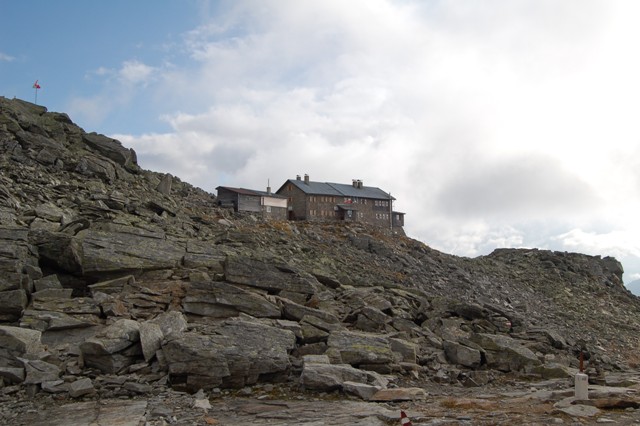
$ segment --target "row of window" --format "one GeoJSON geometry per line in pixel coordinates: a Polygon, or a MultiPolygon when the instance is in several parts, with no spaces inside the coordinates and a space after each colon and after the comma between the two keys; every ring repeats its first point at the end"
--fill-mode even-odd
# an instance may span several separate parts
{"type": "Polygon", "coordinates": [[[335,212],[334,211],[320,210],[311,209],[310,211],[309,209],[309,215],[312,216],[330,217],[334,217],[335,216],[335,212]]]}
{"type": "Polygon", "coordinates": [[[336,203],[336,197],[322,196],[309,196],[309,201],[312,202],[335,203],[336,203]]]}
{"type": "MultiPolygon", "coordinates": [[[[311,202],[332,203],[336,203],[337,201],[336,197],[326,196],[309,196],[309,201],[311,202]]],[[[345,197],[343,201],[346,204],[362,204],[367,205],[367,198],[351,198],[345,197]]],[[[389,207],[389,201],[381,200],[374,200],[374,202],[376,207],[389,207]]]]}
{"type": "MultiPolygon", "coordinates": [[[[321,210],[311,209],[309,212],[310,216],[333,217],[335,217],[335,213],[332,211],[321,210]]],[[[389,220],[390,215],[385,213],[377,213],[375,216],[376,219],[381,220],[389,220]]],[[[357,217],[361,219],[365,217],[363,212],[357,212],[357,217]]],[[[400,218],[398,214],[398,221],[400,218]]],[[[348,215],[351,217],[351,214],[348,215]]],[[[351,213],[351,211],[348,212],[351,213]]]]}
{"type": "Polygon", "coordinates": [[[356,198],[354,199],[345,197],[344,199],[344,203],[347,204],[362,204],[366,205],[367,203],[367,199],[365,198],[356,198]]]}

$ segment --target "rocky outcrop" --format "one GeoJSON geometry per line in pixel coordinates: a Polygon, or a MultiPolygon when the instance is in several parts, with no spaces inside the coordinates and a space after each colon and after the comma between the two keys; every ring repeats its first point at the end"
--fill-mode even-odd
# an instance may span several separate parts
{"type": "Polygon", "coordinates": [[[635,352],[640,339],[640,302],[621,285],[622,266],[614,258],[528,249],[504,249],[472,260],[441,253],[415,240],[356,223],[268,222],[219,207],[213,196],[170,175],[146,171],[137,164],[136,153],[107,136],[85,133],[66,116],[26,102],[0,99],[0,384],[75,398],[121,398],[171,388],[190,391],[243,388],[279,382],[318,392],[344,392],[366,399],[395,400],[423,398],[415,388],[432,382],[484,387],[503,375],[548,378],[569,376],[578,365],[577,355],[581,350],[600,371],[612,372],[629,368],[637,363],[635,352]]]}
{"type": "Polygon", "coordinates": [[[237,387],[254,384],[261,378],[275,378],[285,376],[290,366],[288,354],[295,346],[295,337],[293,332],[249,320],[229,320],[214,329],[207,328],[198,333],[192,332],[176,336],[170,339],[161,348],[168,367],[170,379],[174,386],[192,391],[202,388],[209,389],[220,386],[237,387]]]}
{"type": "Polygon", "coordinates": [[[182,304],[184,312],[197,315],[223,318],[237,316],[241,313],[260,318],[281,318],[281,308],[273,302],[268,300],[266,296],[240,288],[228,283],[220,282],[193,282],[188,285],[182,304]]]}
{"type": "Polygon", "coordinates": [[[96,334],[96,335],[85,340],[79,347],[83,357],[85,365],[96,368],[105,373],[114,374],[135,363],[142,353],[142,349],[140,343],[140,331],[138,322],[126,319],[121,319],[112,324],[96,334]]]}
{"type": "Polygon", "coordinates": [[[472,335],[471,340],[479,345],[484,351],[487,366],[504,372],[529,370],[533,367],[541,364],[540,359],[531,350],[527,348],[521,343],[507,336],[480,333],[472,335]]]}

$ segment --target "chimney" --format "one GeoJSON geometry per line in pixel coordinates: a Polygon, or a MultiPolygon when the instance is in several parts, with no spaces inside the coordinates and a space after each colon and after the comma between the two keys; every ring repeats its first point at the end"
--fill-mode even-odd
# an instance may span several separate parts
{"type": "Polygon", "coordinates": [[[361,180],[357,180],[357,188],[362,189],[363,185],[363,181],[361,180]]]}
{"type": "Polygon", "coordinates": [[[355,188],[357,188],[357,181],[356,179],[352,179],[352,186],[355,188]]]}
{"type": "Polygon", "coordinates": [[[296,175],[296,180],[300,181],[301,180],[301,176],[300,175],[296,175]]]}
{"type": "Polygon", "coordinates": [[[308,185],[309,183],[309,176],[310,175],[306,174],[304,176],[304,183],[308,185]]]}

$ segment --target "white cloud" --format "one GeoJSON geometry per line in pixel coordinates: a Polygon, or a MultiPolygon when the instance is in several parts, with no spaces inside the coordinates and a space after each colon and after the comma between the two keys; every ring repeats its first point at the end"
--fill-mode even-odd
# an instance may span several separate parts
{"type": "Polygon", "coordinates": [[[135,100],[139,92],[147,87],[154,79],[159,70],[136,60],[122,62],[119,69],[115,69],[102,66],[87,74],[86,78],[100,81],[94,84],[101,85],[101,90],[91,96],[77,96],[70,99],[68,103],[67,110],[76,120],[93,126],[97,125],[116,110],[123,108],[135,100]]]}
{"type": "Polygon", "coordinates": [[[631,256],[640,258],[640,243],[636,237],[639,234],[629,233],[628,229],[623,230],[617,229],[609,232],[601,233],[579,229],[573,229],[554,238],[561,243],[563,247],[582,250],[591,253],[603,252],[619,258],[631,256]]]}
{"type": "Polygon", "coordinates": [[[219,185],[262,187],[270,177],[273,188],[299,173],[309,173],[313,180],[349,182],[353,177],[392,192],[399,210],[406,212],[408,233],[439,249],[465,255],[483,254],[498,246],[534,246],[607,254],[618,253],[629,259],[639,256],[635,243],[640,237],[634,214],[640,206],[639,137],[640,60],[633,44],[640,34],[635,18],[640,7],[633,2],[521,0],[434,2],[380,0],[311,2],[277,1],[227,3],[211,16],[210,21],[186,34],[184,48],[192,62],[158,69],[132,60],[118,71],[122,84],[151,82],[157,101],[166,103],[165,119],[172,129],[168,134],[115,135],[137,150],[143,167],[169,171],[211,191],[219,185]]]}
{"type": "Polygon", "coordinates": [[[148,84],[150,78],[154,72],[154,68],[136,60],[132,60],[130,61],[125,61],[118,73],[119,78],[124,84],[131,85],[141,84],[145,85],[148,84]]]}
{"type": "Polygon", "coordinates": [[[15,60],[15,57],[9,55],[2,52],[0,52],[0,62],[11,62],[15,60]]]}

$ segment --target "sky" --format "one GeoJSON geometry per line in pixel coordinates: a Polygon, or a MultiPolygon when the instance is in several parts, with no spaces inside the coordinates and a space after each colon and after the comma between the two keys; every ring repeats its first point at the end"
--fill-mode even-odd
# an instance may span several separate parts
{"type": "Polygon", "coordinates": [[[406,234],[446,253],[472,257],[488,254],[497,247],[538,248],[616,257],[624,266],[626,284],[640,277],[640,129],[640,2],[629,0],[346,0],[111,0],[107,2],[66,0],[0,0],[0,96],[36,101],[33,83],[38,80],[37,102],[52,111],[66,112],[83,129],[108,135],[135,149],[142,168],[169,173],[213,193],[218,185],[274,190],[295,175],[309,174],[312,181],[348,183],[357,178],[396,197],[394,209],[405,213],[406,234]]]}

